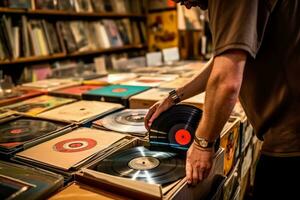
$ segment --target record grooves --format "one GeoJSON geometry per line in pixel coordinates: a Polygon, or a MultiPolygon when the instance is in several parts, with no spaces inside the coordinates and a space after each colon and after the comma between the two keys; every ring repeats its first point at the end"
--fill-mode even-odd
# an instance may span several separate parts
{"type": "Polygon", "coordinates": [[[184,159],[181,159],[177,154],[172,152],[154,151],[149,150],[143,146],[139,146],[116,153],[100,162],[96,169],[97,171],[120,177],[127,178],[134,180],[143,181],[149,183],[155,184],[159,184],[163,185],[168,183],[173,182],[185,176],[185,163],[184,159]]]}
{"type": "Polygon", "coordinates": [[[164,112],[157,118],[153,122],[150,128],[149,136],[151,144],[156,145],[168,145],[173,147],[182,149],[186,149],[192,144],[197,127],[202,115],[202,111],[194,106],[188,105],[180,104],[172,107],[168,110],[164,112]]]}

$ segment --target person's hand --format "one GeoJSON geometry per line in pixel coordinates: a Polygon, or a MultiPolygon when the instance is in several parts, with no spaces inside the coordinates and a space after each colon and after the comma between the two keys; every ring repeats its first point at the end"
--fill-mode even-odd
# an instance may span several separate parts
{"type": "Polygon", "coordinates": [[[152,106],[151,106],[146,115],[144,121],[146,129],[149,130],[153,121],[163,112],[170,108],[174,104],[171,98],[169,97],[168,97],[163,100],[159,101],[152,106]]]}
{"type": "Polygon", "coordinates": [[[213,148],[208,149],[204,149],[198,146],[197,144],[193,143],[190,147],[187,153],[186,166],[186,176],[188,184],[195,185],[204,180],[209,175],[212,165],[213,160],[214,150],[213,148]]]}

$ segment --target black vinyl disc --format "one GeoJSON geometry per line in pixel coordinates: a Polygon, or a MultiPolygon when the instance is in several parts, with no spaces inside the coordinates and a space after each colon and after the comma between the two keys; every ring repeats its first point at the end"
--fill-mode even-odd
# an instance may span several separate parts
{"type": "Polygon", "coordinates": [[[0,143],[17,142],[24,142],[38,137],[56,130],[58,129],[57,125],[53,123],[46,121],[42,120],[24,119],[19,119],[14,121],[0,125],[0,143]]]}
{"type": "Polygon", "coordinates": [[[154,120],[150,128],[149,136],[151,144],[162,145],[169,145],[173,147],[184,149],[188,149],[188,148],[192,143],[194,138],[195,132],[200,121],[202,115],[202,111],[196,107],[190,105],[180,104],[172,107],[166,111],[162,113],[159,117],[154,120]]]}
{"type": "Polygon", "coordinates": [[[185,176],[185,160],[180,158],[177,154],[172,152],[154,151],[149,150],[142,146],[138,146],[112,155],[100,162],[100,163],[96,168],[97,171],[129,179],[143,181],[149,183],[155,184],[159,184],[163,185],[168,183],[173,182],[185,176]]]}

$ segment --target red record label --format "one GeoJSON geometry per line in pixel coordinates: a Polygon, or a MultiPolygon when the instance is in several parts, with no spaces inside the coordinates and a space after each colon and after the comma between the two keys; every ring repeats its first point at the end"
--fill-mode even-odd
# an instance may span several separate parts
{"type": "Polygon", "coordinates": [[[55,144],[53,148],[57,151],[59,152],[68,153],[78,152],[88,150],[96,146],[97,144],[98,143],[94,140],[89,138],[73,138],[75,139],[70,139],[61,141],[55,144]]]}
{"type": "Polygon", "coordinates": [[[190,143],[192,137],[191,136],[190,132],[184,129],[182,129],[178,130],[175,134],[175,139],[178,144],[182,145],[186,145],[190,143]]]}
{"type": "Polygon", "coordinates": [[[23,129],[19,128],[17,129],[13,129],[9,132],[12,134],[19,134],[23,133],[23,129]]]}
{"type": "Polygon", "coordinates": [[[117,93],[127,92],[126,91],[128,90],[125,88],[116,88],[112,90],[112,92],[117,93]]]}

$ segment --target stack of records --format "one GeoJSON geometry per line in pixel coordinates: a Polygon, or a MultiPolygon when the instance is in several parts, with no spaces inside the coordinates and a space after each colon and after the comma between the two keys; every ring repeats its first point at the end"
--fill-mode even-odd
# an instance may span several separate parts
{"type": "Polygon", "coordinates": [[[41,96],[30,99],[17,103],[5,107],[2,109],[15,111],[21,113],[28,115],[36,115],[43,112],[54,108],[65,104],[71,103],[77,101],[74,99],[58,97],[54,97],[46,95],[41,96]]]}
{"type": "Polygon", "coordinates": [[[144,118],[147,113],[147,110],[143,109],[127,109],[122,111],[111,114],[105,117],[94,122],[93,123],[93,127],[102,129],[102,128],[110,130],[117,131],[115,132],[127,133],[138,136],[142,136],[142,137],[146,136],[147,132],[147,131],[144,125],[144,118]]]}
{"type": "Polygon", "coordinates": [[[3,120],[0,124],[0,133],[1,131],[0,140],[0,154],[9,157],[13,155],[16,152],[34,145],[56,136],[62,133],[69,128],[71,128],[71,124],[64,123],[60,122],[52,121],[36,118],[16,116],[14,119],[9,119],[3,120]]]}
{"type": "Polygon", "coordinates": [[[80,101],[56,108],[52,110],[39,114],[38,116],[42,118],[50,119],[74,123],[85,123],[105,115],[112,112],[120,109],[124,107],[123,106],[119,104],[104,102],[91,101],[87,101],[81,100],[83,101],[80,101]]]}
{"type": "Polygon", "coordinates": [[[38,90],[43,92],[47,92],[55,90],[64,88],[73,86],[80,85],[80,82],[77,82],[70,79],[49,79],[45,80],[42,80],[30,83],[26,83],[21,86],[21,87],[25,89],[29,89],[38,90]]]}
{"type": "Polygon", "coordinates": [[[37,165],[43,168],[46,168],[50,170],[59,170],[65,172],[69,172],[73,170],[77,170],[89,161],[98,156],[100,156],[106,153],[110,150],[116,146],[113,146],[125,137],[123,134],[122,134],[100,130],[85,128],[79,128],[68,133],[30,148],[16,154],[14,159],[28,164],[37,165]]]}
{"type": "Polygon", "coordinates": [[[110,85],[112,86],[108,86],[98,89],[92,90],[88,92],[83,94],[83,99],[90,100],[94,100],[110,102],[120,103],[126,106],[128,105],[128,99],[132,96],[147,90],[151,88],[150,87],[144,86],[139,86],[119,85],[110,85]]]}
{"type": "MultiPolygon", "coordinates": [[[[168,96],[171,89],[165,88],[154,88],[149,90],[131,97],[129,100],[129,107],[133,109],[138,108],[149,108],[158,101],[163,99],[167,97],[168,96]]],[[[200,94],[190,98],[183,101],[181,103],[188,104],[201,108],[203,107],[205,94],[203,93],[200,94]]]]}
{"type": "Polygon", "coordinates": [[[171,81],[177,78],[179,76],[175,75],[157,75],[153,76],[143,76],[133,80],[126,82],[121,83],[125,85],[143,86],[156,87],[160,85],[165,82],[171,81]]]}
{"type": "Polygon", "coordinates": [[[10,93],[5,93],[7,94],[0,95],[0,106],[3,106],[18,102],[23,100],[37,96],[43,94],[43,93],[38,91],[32,90],[17,89],[13,89],[10,93]]]}
{"type": "Polygon", "coordinates": [[[95,85],[104,86],[114,84],[119,84],[119,83],[131,80],[137,77],[137,75],[133,73],[119,73],[117,74],[110,74],[105,77],[100,78],[91,80],[84,81],[83,83],[89,85],[95,85]]]}
{"type": "Polygon", "coordinates": [[[73,98],[81,100],[82,98],[82,94],[86,92],[94,89],[99,88],[99,86],[93,85],[80,85],[82,86],[78,86],[70,87],[53,91],[49,93],[50,95],[62,97],[73,98]]]}
{"type": "Polygon", "coordinates": [[[0,197],[2,199],[30,199],[34,200],[39,199],[46,199],[54,192],[63,187],[63,177],[59,175],[44,171],[45,170],[40,170],[0,161],[0,186],[1,190],[0,197]]]}

